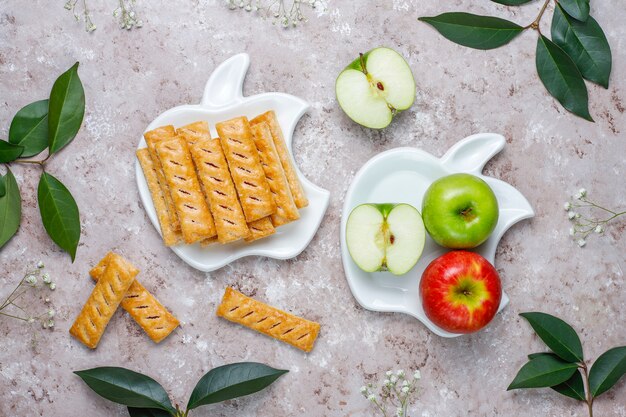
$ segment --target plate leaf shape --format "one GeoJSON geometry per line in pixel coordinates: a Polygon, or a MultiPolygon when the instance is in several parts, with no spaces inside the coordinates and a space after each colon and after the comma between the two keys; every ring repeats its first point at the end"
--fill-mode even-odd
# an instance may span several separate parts
{"type": "Polygon", "coordinates": [[[536,65],[539,77],[550,94],[559,101],[564,108],[573,113],[589,121],[593,121],[588,109],[588,96],[587,89],[582,76],[573,60],[560,47],[541,34],[538,40],[536,55],[536,65]]]}
{"type": "Polygon", "coordinates": [[[160,384],[153,379],[147,376],[124,368],[116,367],[100,367],[96,368],[74,372],[94,391],[100,396],[116,403],[135,408],[151,408],[163,410],[173,414],[176,412],[166,392],[160,384]]]}
{"type": "Polygon", "coordinates": [[[515,6],[525,4],[535,0],[492,0],[493,2],[505,5],[511,6],[515,6]]]}
{"type": "Polygon", "coordinates": [[[582,345],[578,336],[574,329],[568,324],[562,320],[549,314],[537,312],[520,313],[520,315],[526,319],[540,338],[556,355],[565,361],[570,362],[583,362],[583,352],[582,345]]]}
{"type": "Polygon", "coordinates": [[[50,154],[56,153],[73,140],[79,130],[82,123],[85,109],[85,98],[83,86],[78,74],[78,68],[79,64],[77,61],[71,68],[57,78],[53,86],[50,94],[48,116],[48,126],[49,132],[48,141],[50,154]]]}
{"type": "Polygon", "coordinates": [[[48,105],[49,101],[45,99],[28,104],[17,112],[11,123],[9,131],[9,142],[13,144],[23,146],[24,150],[21,157],[31,157],[37,155],[48,146],[48,105]]]}
{"type": "Polygon", "coordinates": [[[23,146],[15,145],[5,141],[0,140],[0,163],[6,163],[14,161],[22,155],[24,148],[23,146]]]}
{"type": "Polygon", "coordinates": [[[15,178],[12,172],[9,169],[6,174],[0,178],[0,191],[5,190],[0,197],[0,248],[2,248],[5,244],[17,231],[19,227],[21,218],[21,198],[19,188],[15,178]]]}
{"type": "Polygon", "coordinates": [[[69,253],[73,262],[75,258],[76,251],[80,237],[80,224],[79,211],[75,201],[68,189],[57,179],[48,173],[43,172],[38,187],[38,199],[41,216],[43,224],[48,234],[55,243],[64,250],[69,253]]]}
{"type": "Polygon", "coordinates": [[[626,346],[622,346],[611,349],[603,354],[596,360],[591,369],[589,375],[589,384],[591,393],[595,398],[613,387],[618,380],[626,374],[626,346]]]}
{"type": "Polygon", "coordinates": [[[158,409],[142,408],[138,408],[128,407],[129,416],[132,417],[172,417],[173,415],[169,412],[162,410],[158,409]]]}
{"type": "Polygon", "coordinates": [[[587,20],[589,16],[590,10],[590,0],[559,0],[558,3],[569,15],[578,20],[583,22],[587,20]]]}
{"type": "Polygon", "coordinates": [[[250,362],[242,362],[222,366],[213,369],[207,373],[199,380],[190,397],[187,407],[188,411],[203,405],[211,404],[247,395],[260,391],[271,384],[288,371],[276,369],[260,363],[250,362]]]}
{"type": "Polygon", "coordinates": [[[600,26],[594,18],[590,16],[585,22],[581,22],[568,15],[558,3],[554,12],[551,29],[552,40],[570,56],[585,79],[597,83],[606,88],[609,86],[609,79],[612,67],[612,56],[610,47],[606,37],[600,26]]]}
{"type": "Polygon", "coordinates": [[[430,24],[436,29],[445,37],[455,43],[472,48],[483,50],[493,49],[505,45],[522,32],[524,28],[512,22],[497,17],[483,16],[460,12],[452,12],[443,14],[433,17],[420,17],[419,20],[430,24]]]}
{"type": "Polygon", "coordinates": [[[541,355],[531,360],[522,367],[507,389],[508,390],[524,388],[532,388],[549,387],[560,384],[568,380],[577,371],[578,365],[574,363],[569,363],[551,355],[541,355]]]}

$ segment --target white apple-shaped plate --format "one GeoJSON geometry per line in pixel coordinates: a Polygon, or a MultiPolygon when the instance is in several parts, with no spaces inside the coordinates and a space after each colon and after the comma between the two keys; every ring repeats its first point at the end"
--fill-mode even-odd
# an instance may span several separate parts
{"type": "MultiPolygon", "coordinates": [[[[473,174],[485,180],[493,190],[499,203],[499,219],[494,231],[487,241],[474,250],[493,264],[497,245],[505,232],[517,222],[534,216],[534,211],[524,196],[512,186],[502,181],[482,175],[484,164],[505,147],[505,138],[497,134],[486,133],[473,135],[458,142],[440,159],[424,151],[409,147],[393,149],[379,154],[371,159],[359,170],[347,192],[343,208],[341,230],[341,248],[344,270],[352,293],[361,306],[369,310],[385,312],[401,312],[415,317],[434,333],[443,337],[455,337],[461,335],[448,332],[433,324],[425,315],[419,297],[419,285],[422,273],[430,262],[449,250],[438,245],[428,235],[422,256],[413,269],[403,276],[395,276],[388,272],[365,273],[352,261],[345,240],[346,221],[353,208],[364,203],[409,203],[421,211],[423,196],[432,182],[439,178],[453,173],[462,172],[473,174]]],[[[504,291],[498,311],[503,309],[510,300],[504,291]]]]}
{"type": "MultiPolygon", "coordinates": [[[[243,53],[234,56],[222,63],[211,75],[205,87],[202,102],[198,105],[185,105],[176,107],[164,112],[148,125],[146,131],[169,124],[179,127],[197,121],[204,120],[208,122],[211,129],[212,137],[217,137],[215,123],[243,115],[251,118],[269,110],[275,111],[283,131],[288,148],[292,153],[292,137],[295,126],[301,117],[309,108],[309,104],[300,98],[281,93],[266,93],[248,97],[244,97],[242,93],[243,82],[249,66],[249,56],[243,53]]],[[[276,233],[270,237],[251,243],[241,241],[225,245],[215,244],[205,247],[198,244],[173,246],[172,250],[182,259],[194,268],[204,271],[212,271],[222,267],[235,260],[247,256],[263,256],[278,259],[287,259],[297,256],[307,247],[318,229],[329,203],[329,192],[313,184],[296,168],[300,180],[309,200],[309,206],[300,210],[301,219],[276,229],[276,233]]],[[[136,175],[140,198],[154,227],[160,232],[160,228],[154,207],[144,175],[138,161],[136,161],[136,175]]],[[[137,149],[147,147],[142,136],[137,149]]]]}

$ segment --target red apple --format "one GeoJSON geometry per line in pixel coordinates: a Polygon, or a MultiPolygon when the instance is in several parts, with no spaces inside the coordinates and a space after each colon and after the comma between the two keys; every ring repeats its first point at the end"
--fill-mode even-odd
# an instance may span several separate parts
{"type": "Polygon", "coordinates": [[[500,304],[502,293],[500,278],[494,267],[484,258],[476,253],[464,251],[451,251],[432,261],[425,270],[422,276],[420,284],[420,296],[426,316],[435,324],[446,331],[454,333],[470,333],[478,331],[487,325],[496,314],[500,304]]]}

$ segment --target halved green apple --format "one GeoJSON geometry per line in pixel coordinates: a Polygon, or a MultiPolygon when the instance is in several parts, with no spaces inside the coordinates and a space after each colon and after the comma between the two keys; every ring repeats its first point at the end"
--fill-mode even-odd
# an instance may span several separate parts
{"type": "Polygon", "coordinates": [[[367,272],[388,271],[395,275],[401,275],[407,273],[418,261],[424,248],[426,232],[420,213],[412,206],[408,204],[362,204],[353,209],[347,221],[346,228],[346,242],[348,250],[352,258],[359,268],[367,272]]]}
{"type": "Polygon", "coordinates": [[[410,68],[404,58],[391,48],[380,47],[361,55],[340,73],[336,81],[336,96],[340,106],[352,120],[366,127],[380,129],[389,125],[397,112],[410,108],[415,98],[415,81],[410,68]]]}

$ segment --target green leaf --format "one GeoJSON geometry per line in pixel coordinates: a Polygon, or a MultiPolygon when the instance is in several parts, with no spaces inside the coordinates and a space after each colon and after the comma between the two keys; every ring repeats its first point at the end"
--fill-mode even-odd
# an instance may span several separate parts
{"type": "Polygon", "coordinates": [[[41,216],[43,224],[48,234],[57,245],[70,254],[73,263],[75,257],[76,251],[80,237],[80,224],[79,211],[75,201],[68,189],[58,180],[50,174],[43,172],[38,187],[38,199],[41,216]]]}
{"type": "Polygon", "coordinates": [[[5,196],[6,194],[6,176],[1,176],[0,174],[0,198],[5,196]]]}
{"type": "Polygon", "coordinates": [[[558,46],[541,34],[537,44],[536,63],[538,74],[544,85],[551,95],[557,99],[565,109],[589,121],[593,121],[588,109],[588,96],[586,87],[583,78],[572,59],[558,46]]]}
{"type": "Polygon", "coordinates": [[[114,367],[101,367],[80,371],[73,372],[80,377],[88,386],[100,396],[113,402],[135,408],[154,408],[164,410],[174,415],[175,411],[166,392],[160,384],[153,379],[147,376],[124,368],[114,367]]]}
{"type": "Polygon", "coordinates": [[[571,16],[576,19],[583,22],[587,20],[589,16],[590,8],[590,0],[559,0],[558,4],[571,16]]]}
{"type": "Polygon", "coordinates": [[[218,367],[211,370],[200,379],[193,391],[188,402],[187,409],[190,410],[200,406],[228,400],[258,392],[271,384],[277,379],[289,371],[276,369],[260,363],[248,362],[241,362],[218,367]]]}
{"type": "Polygon", "coordinates": [[[83,87],[77,72],[79,63],[77,62],[69,70],[64,73],[55,81],[50,94],[48,119],[50,155],[56,153],[74,139],[80,128],[83,119],[85,108],[85,99],[83,87]]]}
{"type": "Polygon", "coordinates": [[[551,356],[559,358],[556,355],[550,352],[541,352],[539,353],[534,353],[530,354],[527,356],[529,360],[531,360],[541,356],[551,356]]]}
{"type": "Polygon", "coordinates": [[[580,401],[586,401],[585,394],[584,385],[582,377],[580,372],[575,372],[568,380],[560,384],[550,387],[552,389],[561,394],[580,401]]]}
{"type": "Polygon", "coordinates": [[[21,198],[19,188],[15,178],[12,172],[9,169],[4,176],[0,177],[0,181],[4,190],[4,194],[0,198],[0,248],[2,248],[5,244],[17,231],[19,227],[21,219],[21,198]]]}
{"type": "Polygon", "coordinates": [[[589,385],[592,396],[597,397],[608,390],[616,384],[618,380],[626,374],[626,346],[622,346],[611,349],[603,354],[596,360],[591,369],[589,375],[589,385]]]}
{"type": "Polygon", "coordinates": [[[553,16],[551,31],[553,42],[563,49],[572,59],[584,78],[608,88],[612,64],[612,57],[611,50],[604,32],[594,18],[590,16],[584,23],[576,20],[567,15],[558,3],[553,16]]]}
{"type": "Polygon", "coordinates": [[[446,13],[433,17],[420,17],[419,20],[430,24],[436,29],[445,37],[455,43],[472,48],[484,50],[493,49],[506,44],[522,32],[524,28],[512,22],[502,19],[494,17],[476,15],[467,13],[454,12],[452,13],[446,13]]]}
{"type": "Polygon", "coordinates": [[[139,408],[128,407],[128,410],[130,417],[170,417],[175,416],[168,412],[159,409],[139,408]]]}
{"type": "Polygon", "coordinates": [[[511,6],[515,6],[525,4],[530,2],[534,0],[492,0],[493,2],[505,5],[511,6]]]}
{"type": "Polygon", "coordinates": [[[568,324],[562,320],[549,314],[537,312],[529,312],[519,314],[528,321],[537,334],[552,351],[562,359],[569,362],[583,362],[583,352],[582,345],[578,336],[574,329],[568,324]]]}
{"type": "Polygon", "coordinates": [[[23,146],[15,145],[5,141],[0,140],[0,163],[6,163],[14,161],[22,155],[24,148],[23,146]]]}
{"type": "Polygon", "coordinates": [[[27,105],[18,111],[11,123],[9,131],[9,142],[16,145],[20,145],[24,147],[24,151],[21,157],[31,157],[37,155],[48,146],[48,110],[49,102],[47,99],[34,102],[27,105]]]}
{"type": "Polygon", "coordinates": [[[529,388],[550,387],[565,382],[576,372],[578,365],[574,363],[569,363],[549,355],[542,355],[531,360],[523,366],[507,389],[508,390],[524,388],[529,388]]]}

